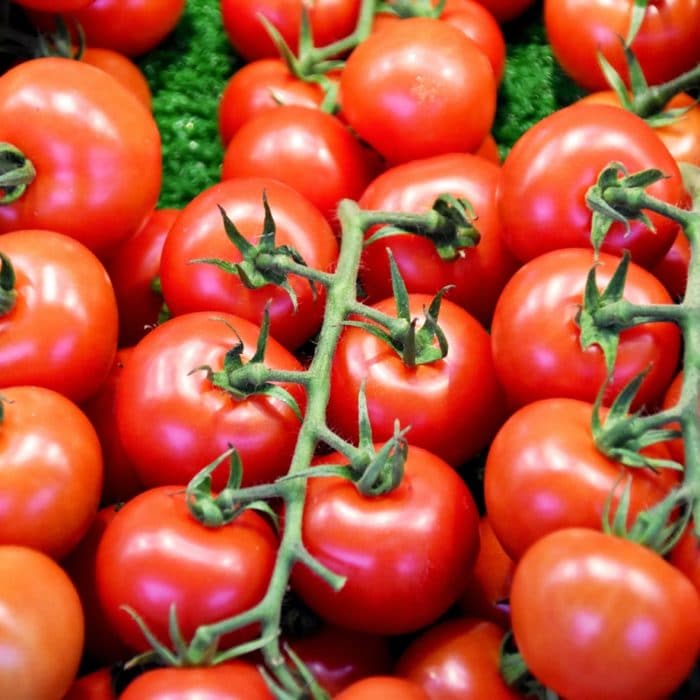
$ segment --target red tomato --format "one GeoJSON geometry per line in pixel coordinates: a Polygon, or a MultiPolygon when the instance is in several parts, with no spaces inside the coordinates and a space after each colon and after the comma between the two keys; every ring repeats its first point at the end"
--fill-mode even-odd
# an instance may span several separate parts
{"type": "Polygon", "coordinates": [[[526,665],[543,684],[568,700],[655,700],[666,697],[684,680],[700,653],[700,597],[690,582],[677,570],[653,552],[636,543],[584,529],[572,528],[553,533],[535,543],[525,554],[516,569],[511,592],[511,607],[514,637],[526,665]]]}
{"type": "MultiPolygon", "coordinates": [[[[677,164],[655,131],[640,118],[629,112],[607,105],[575,104],[552,114],[537,123],[519,139],[504,161],[499,189],[499,206],[504,228],[504,240],[517,259],[526,261],[551,250],[569,247],[590,247],[591,221],[592,215],[585,202],[586,192],[596,181],[601,170],[613,161],[621,162],[632,173],[651,168],[658,168],[669,177],[646,188],[649,194],[673,205],[684,205],[687,197],[677,164]]],[[[633,260],[644,267],[651,267],[662,258],[671,245],[678,231],[677,223],[653,213],[648,213],[656,232],[638,221],[630,222],[630,233],[619,223],[613,224],[602,246],[603,251],[620,254],[624,248],[630,250],[633,260]]]]}
{"type": "Polygon", "coordinates": [[[172,227],[166,239],[161,258],[161,280],[164,297],[171,312],[176,315],[197,311],[223,311],[233,313],[257,324],[261,323],[265,307],[269,303],[271,334],[285,346],[294,350],[320,329],[324,306],[325,290],[317,285],[315,298],[309,281],[297,276],[290,276],[289,282],[297,297],[298,305],[296,312],[289,294],[284,289],[268,285],[256,290],[247,289],[237,276],[225,272],[210,264],[191,264],[191,260],[199,258],[218,258],[238,263],[243,257],[226,236],[222,216],[217,205],[221,206],[243,236],[249,241],[257,242],[263,230],[264,212],[262,197],[265,192],[276,224],[276,245],[290,245],[298,251],[309,267],[328,271],[334,267],[338,253],[337,242],[329,225],[322,215],[307,199],[287,185],[268,178],[245,178],[226,181],[208,188],[186,206],[172,227]]]}
{"type": "Polygon", "coordinates": [[[506,21],[514,19],[520,15],[532,5],[534,4],[534,0],[476,0],[482,5],[486,7],[497,19],[500,22],[506,21]]]}
{"type": "MultiPolygon", "coordinates": [[[[494,362],[499,377],[512,406],[517,407],[542,398],[567,397],[593,402],[607,376],[603,354],[597,345],[582,351],[575,319],[583,300],[586,276],[593,263],[593,251],[572,248],[554,251],[536,258],[520,268],[506,285],[496,307],[491,332],[494,362]]],[[[637,326],[621,333],[612,381],[606,390],[604,401],[608,405],[624,386],[642,371],[648,370],[634,403],[635,407],[652,406],[660,399],[673,378],[679,355],[679,329],[673,323],[651,323],[637,326]]],[[[666,304],[672,301],[664,287],[650,272],[630,263],[623,298],[635,304],[666,304]]],[[[599,289],[605,288],[619,262],[619,258],[602,253],[596,270],[599,289]]]]}
{"type": "Polygon", "coordinates": [[[115,630],[110,624],[98,595],[96,576],[96,560],[97,550],[106,529],[119,510],[116,506],[111,505],[100,509],[83,539],[62,562],[63,567],[70,577],[79,595],[85,616],[85,641],[83,655],[91,664],[106,665],[128,660],[133,654],[117,635],[115,630]]]}
{"type": "Polygon", "coordinates": [[[104,267],[85,246],[66,236],[49,231],[25,230],[0,235],[0,250],[10,261],[15,271],[17,296],[14,308],[0,317],[0,387],[28,384],[50,388],[76,401],[85,399],[96,391],[107,376],[115,356],[117,340],[117,309],[114,293],[104,267]]]}
{"type": "Polygon", "coordinates": [[[498,145],[493,136],[488,134],[481,146],[475,151],[475,155],[479,156],[499,166],[501,162],[498,145]]]}
{"type": "Polygon", "coordinates": [[[63,700],[117,700],[117,697],[112,686],[112,676],[108,668],[103,668],[85,675],[77,679],[70,688],[63,700]]]}
{"type": "Polygon", "coordinates": [[[353,129],[392,164],[452,152],[469,152],[477,149],[491,130],[496,104],[496,83],[490,63],[483,52],[457,28],[439,20],[427,18],[409,18],[372,35],[352,52],[341,75],[340,88],[344,116],[353,129]]]}
{"type": "Polygon", "coordinates": [[[282,105],[295,105],[313,108],[319,107],[323,99],[323,92],[318,84],[301,80],[293,76],[284,62],[278,58],[268,58],[254,61],[237,70],[226,85],[219,103],[218,122],[222,142],[225,147],[241,126],[258,114],[274,109],[282,105]]]}
{"type": "MultiPolygon", "coordinates": [[[[237,344],[239,336],[245,347],[243,357],[246,361],[254,354],[260,328],[241,318],[229,314],[200,312],[171,319],[151,332],[135,348],[119,379],[116,395],[116,409],[118,429],[126,452],[144,486],[186,484],[202,469],[233,445],[242,459],[245,485],[271,481],[287,472],[301,423],[290,407],[278,399],[261,395],[240,399],[217,387],[207,378],[206,371],[196,369],[208,364],[215,371],[222,369],[225,354],[237,344]]],[[[302,365],[286,350],[270,337],[265,357],[265,366],[287,370],[302,370],[302,365]]],[[[289,391],[303,412],[305,396],[299,385],[282,385],[289,391]]],[[[221,488],[225,482],[226,470],[223,466],[214,475],[215,488],[221,488]]]]}
{"type": "MultiPolygon", "coordinates": [[[[662,408],[666,409],[676,405],[680,400],[684,374],[682,370],[674,377],[663,398],[662,408]]],[[[685,448],[683,438],[678,438],[667,442],[669,450],[673,459],[682,464],[685,464],[685,448]]],[[[673,429],[681,429],[678,423],[666,426],[673,429]]],[[[700,403],[698,406],[698,412],[700,415],[700,403]]]]}
{"type": "Polygon", "coordinates": [[[700,540],[694,533],[692,529],[693,526],[692,521],[681,539],[669,555],[669,559],[670,563],[682,572],[693,584],[700,594],[700,540]]]}
{"type": "Polygon", "coordinates": [[[430,698],[421,687],[410,681],[390,676],[373,676],[356,682],[334,697],[334,700],[385,700],[389,697],[393,700],[430,700],[430,698]]]}
{"type": "Polygon", "coordinates": [[[148,671],[132,682],[120,696],[120,700],[207,700],[274,700],[258,670],[250,664],[240,661],[234,661],[216,666],[197,668],[164,668],[148,671]]]}
{"type": "MultiPolygon", "coordinates": [[[[156,637],[168,643],[168,610],[174,604],[183,636],[189,641],[199,625],[216,622],[246,610],[259,602],[265,593],[274,566],[277,544],[273,530],[266,520],[252,511],[247,511],[230,524],[220,528],[208,528],[196,521],[188,511],[182,486],[165,486],[146,491],[130,501],[116,514],[103,533],[96,555],[96,579],[99,598],[109,623],[128,647],[137,651],[147,650],[148,644],[135,622],[120,606],[127,605],[136,611],[156,637]]],[[[248,628],[226,636],[219,649],[255,636],[256,630],[248,628]]]]}
{"type": "Polygon", "coordinates": [[[359,273],[362,286],[370,301],[378,301],[392,295],[387,249],[391,250],[409,292],[434,294],[445,285],[455,285],[445,296],[471,313],[485,326],[489,325],[498,296],[518,265],[502,242],[500,217],[496,205],[496,192],[500,173],[499,168],[474,155],[466,154],[446,154],[393,167],[378,176],[366,189],[358,203],[366,209],[420,213],[428,210],[439,195],[448,194],[469,200],[474,209],[476,218],[475,225],[481,237],[476,247],[465,249],[453,262],[441,259],[433,243],[424,237],[413,235],[403,235],[379,240],[365,248],[359,273]]]}
{"type": "MultiPolygon", "coordinates": [[[[680,479],[677,471],[627,468],[617,461],[607,457],[596,448],[591,432],[592,404],[570,399],[548,399],[527,405],[512,415],[494,438],[488,453],[484,477],[485,501],[490,523],[498,539],[507,553],[516,561],[535,542],[550,532],[569,527],[584,527],[601,530],[605,504],[615,492],[611,505],[613,516],[626,481],[620,477],[630,478],[630,503],[627,524],[631,524],[639,513],[657,504],[680,479]]],[[[646,449],[651,456],[669,459],[668,450],[661,444],[646,449]]]]}
{"type": "MultiPolygon", "coordinates": [[[[475,503],[467,487],[456,472],[441,459],[421,448],[409,446],[403,481],[393,492],[378,496],[364,497],[351,482],[339,477],[309,478],[303,523],[303,541],[310,554],[337,574],[348,577],[344,587],[337,593],[306,567],[297,565],[292,574],[292,586],[304,601],[325,620],[342,627],[372,634],[397,634],[413,631],[434,621],[456,601],[475,560],[478,548],[478,517],[475,503]]],[[[341,455],[321,457],[322,463],[344,463],[341,455]]]]}
{"type": "Polygon", "coordinates": [[[0,666],[0,697],[16,700],[55,700],[63,698],[76,676],[80,662],[83,640],[83,614],[78,596],[66,573],[52,560],[36,550],[23,547],[1,546],[0,551],[0,598],[3,613],[0,619],[0,636],[2,640],[3,662],[0,666]]]}
{"type": "MultiPolygon", "coordinates": [[[[627,79],[626,65],[619,37],[625,37],[628,32],[635,0],[625,0],[612,3],[607,0],[593,0],[583,3],[578,0],[544,0],[544,19],[548,39],[554,54],[565,70],[577,82],[589,91],[606,90],[608,86],[598,62],[597,53],[602,53],[618,72],[627,79]]],[[[649,2],[641,28],[631,45],[649,83],[653,85],[665,82],[694,67],[700,60],[700,43],[697,38],[700,24],[700,4],[695,0],[654,0],[649,2]]]]}
{"type": "MultiPolygon", "coordinates": [[[[374,439],[384,441],[393,435],[395,418],[402,427],[411,427],[407,437],[410,443],[426,449],[456,467],[477,454],[488,442],[500,425],[504,416],[503,394],[495,375],[488,333],[470,314],[451,302],[443,300],[438,321],[448,341],[448,353],[443,359],[413,367],[408,367],[394,349],[362,328],[348,327],[343,331],[335,352],[330,379],[330,397],[327,409],[327,422],[336,432],[351,440],[358,439],[358,415],[357,398],[363,381],[374,439]]],[[[411,317],[422,323],[431,299],[429,295],[411,294],[409,298],[411,317]]],[[[395,301],[391,297],[373,306],[387,314],[395,313],[395,301]]]]}
{"type": "Polygon", "coordinates": [[[357,199],[376,173],[376,162],[339,119],[316,108],[288,104],[259,114],[244,124],[230,140],[225,152],[222,170],[222,179],[259,177],[276,179],[294,188],[320,210],[329,221],[336,223],[336,207],[342,198],[357,199]]]}
{"type": "MultiPolygon", "coordinates": [[[[700,166],[700,106],[697,105],[696,100],[686,93],[681,93],[670,100],[663,111],[691,108],[670,125],[655,128],[656,132],[668,149],[675,160],[679,162],[685,162],[700,166]]],[[[604,104],[621,107],[620,99],[613,90],[599,91],[581,99],[578,104],[604,104]]]]}
{"type": "Polygon", "coordinates": [[[20,64],[0,76],[0,140],[16,147],[34,164],[37,175],[18,200],[0,207],[0,231],[34,228],[55,230],[77,239],[100,256],[135,232],[155,206],[161,183],[161,153],[159,132],[152,115],[131,93],[103,71],[85,63],[64,58],[40,58],[20,64]]]}
{"type": "Polygon", "coordinates": [[[505,551],[495,535],[488,516],[482,516],[479,527],[480,541],[479,553],[473,570],[468,580],[466,588],[459,601],[461,610],[465,615],[489,620],[506,628],[510,625],[507,603],[515,564],[505,551]]]}
{"type": "Polygon", "coordinates": [[[63,556],[77,544],[87,531],[97,511],[102,486],[102,457],[99,441],[88,419],[76,406],[62,395],[40,387],[14,387],[2,389],[4,417],[0,426],[0,490],[3,494],[0,510],[0,543],[31,547],[55,558],[63,556]]]}
{"type": "Polygon", "coordinates": [[[127,346],[135,344],[156,324],[163,304],[163,296],[153,291],[152,285],[155,278],[159,276],[162,251],[167,234],[177,218],[179,211],[175,209],[160,209],[153,212],[138,232],[122,243],[110,258],[107,264],[107,270],[113,285],[119,310],[119,346],[127,346]]]}
{"type": "Polygon", "coordinates": [[[415,639],[401,656],[396,667],[396,673],[416,683],[426,691],[431,700],[516,700],[523,697],[507,686],[499,670],[500,647],[504,634],[503,628],[493,623],[477,619],[457,619],[439,624],[415,639]]]}
{"type": "Polygon", "coordinates": [[[324,46],[344,38],[352,33],[357,22],[360,4],[360,0],[315,0],[311,3],[306,0],[221,0],[221,10],[224,28],[234,49],[248,61],[270,57],[278,57],[279,53],[260,19],[260,15],[264,16],[280,33],[294,53],[298,48],[300,22],[303,8],[308,12],[315,46],[324,46]]]}
{"type": "Polygon", "coordinates": [[[681,230],[666,254],[650,271],[661,281],[674,299],[679,301],[685,296],[691,251],[689,240],[681,230]]]}
{"type": "Polygon", "coordinates": [[[392,665],[388,639],[325,625],[305,637],[290,642],[291,647],[309,669],[322,688],[333,697],[342,690],[356,681],[369,676],[389,673],[392,665]]]}

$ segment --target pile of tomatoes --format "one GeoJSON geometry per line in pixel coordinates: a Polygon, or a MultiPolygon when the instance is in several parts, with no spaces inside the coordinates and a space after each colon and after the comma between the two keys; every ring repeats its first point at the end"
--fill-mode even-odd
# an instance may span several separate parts
{"type": "Polygon", "coordinates": [[[157,208],[162,186],[162,146],[148,85],[133,60],[161,43],[182,18],[186,0],[17,0],[23,19],[48,34],[61,11],[75,44],[65,55],[23,59],[0,75],[0,667],[0,697],[16,700],[251,700],[281,698],[496,700],[537,696],[567,700],[695,700],[700,641],[700,544],[692,517],[664,554],[605,529],[604,520],[629,526],[680,488],[691,512],[700,512],[698,460],[675,434],[639,443],[646,458],[673,468],[631,467],[597,446],[591,426],[637,380],[629,408],[637,418],[697,397],[696,318],[679,325],[659,316],[618,333],[613,364],[601,345],[581,346],[582,306],[593,282],[603,291],[629,256],[623,298],[639,306],[693,308],[698,302],[691,242],[675,219],[656,213],[612,223],[598,252],[591,247],[592,213],[586,197],[606,165],[664,173],[645,189],[671,211],[700,211],[700,111],[692,91],[651,110],[639,70],[651,85],[690,83],[700,64],[700,4],[691,0],[605,3],[562,0],[332,1],[220,0],[220,18],[234,51],[245,60],[222,94],[216,119],[224,149],[220,180],[177,210],[157,208]],[[491,135],[507,58],[503,27],[527,11],[541,14],[557,61],[590,95],[528,129],[503,160],[491,135]],[[397,484],[369,491],[338,475],[347,462],[362,473],[387,443],[404,448],[397,484]],[[255,609],[265,599],[270,609],[225,634],[194,660],[190,643],[201,629],[255,609]],[[614,71],[638,101],[602,92],[614,71]],[[203,470],[232,453],[243,475],[203,470]],[[301,530],[287,546],[296,497],[301,530]]]}

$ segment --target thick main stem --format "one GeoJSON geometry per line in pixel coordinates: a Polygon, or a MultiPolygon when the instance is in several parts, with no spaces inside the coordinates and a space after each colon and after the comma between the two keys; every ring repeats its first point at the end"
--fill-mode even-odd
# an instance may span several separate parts
{"type": "Polygon", "coordinates": [[[634,95],[632,103],[632,111],[640,117],[645,118],[658,113],[676,95],[700,84],[700,65],[665,83],[650,87],[639,95],[634,95]]]}

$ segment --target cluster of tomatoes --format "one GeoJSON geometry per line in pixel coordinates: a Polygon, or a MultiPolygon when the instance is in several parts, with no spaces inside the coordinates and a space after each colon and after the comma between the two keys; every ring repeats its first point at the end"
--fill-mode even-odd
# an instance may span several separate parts
{"type": "MultiPolygon", "coordinates": [[[[581,347],[580,312],[594,266],[599,289],[614,281],[624,250],[630,254],[623,298],[653,308],[683,304],[692,259],[690,242],[674,219],[655,213],[612,224],[597,254],[590,245],[592,214],[585,196],[608,164],[663,173],[645,191],[672,209],[691,211],[700,155],[700,111],[691,94],[671,95],[653,111],[640,70],[652,86],[695,73],[700,62],[700,4],[686,0],[659,3],[544,0],[543,17],[554,54],[567,72],[593,94],[529,128],[502,163],[491,134],[506,57],[502,24],[536,8],[531,0],[331,1],[220,0],[221,20],[235,51],[247,61],[225,87],[217,116],[224,153],[220,180],[178,210],[156,208],[162,184],[161,141],[145,80],[130,58],[151,50],[175,27],[186,0],[20,0],[32,23],[49,32],[57,10],[82,30],[88,47],[72,57],[42,57],[20,62],[0,76],[0,637],[0,696],[17,700],[139,700],[312,698],[424,700],[516,699],[538,692],[568,700],[695,700],[691,676],[700,655],[700,547],[692,522],[666,556],[602,529],[605,514],[630,524],[683,485],[691,508],[700,500],[697,469],[629,467],[597,447],[591,428],[598,398],[608,408],[635,379],[639,384],[630,409],[647,415],[695,394],[683,384],[683,336],[678,324],[656,317],[619,333],[613,370],[601,346],[581,347]],[[278,576],[291,500],[246,509],[218,528],[196,519],[188,483],[233,447],[244,469],[235,494],[262,493],[288,475],[318,391],[326,397],[325,419],[311,428],[325,476],[304,478],[302,527],[289,579],[278,576]],[[369,455],[367,422],[377,449],[398,435],[408,443],[400,483],[387,492],[366,495],[331,468],[369,455]],[[220,638],[198,666],[187,652],[198,629],[245,613],[266,599],[274,608],[220,638]],[[314,623],[266,640],[264,620],[283,618],[280,584],[285,606],[299,606],[314,623]],[[122,663],[156,646],[158,661],[126,678],[122,663]],[[366,220],[365,245],[352,263],[348,241],[366,220]],[[637,94],[601,92],[615,71],[637,94]],[[331,306],[349,322],[342,330],[323,325],[331,306]],[[357,200],[355,218],[338,217],[342,200],[357,200]],[[273,667],[270,649],[286,651],[286,671],[273,667]],[[620,39],[635,25],[632,62],[620,39]],[[457,247],[439,236],[456,229],[464,236],[457,247]],[[324,351],[327,374],[310,374],[324,351]],[[337,591],[320,570],[344,577],[337,591]],[[224,660],[225,651],[239,646],[248,653],[224,660]],[[272,263],[283,254],[287,273],[272,263]]],[[[679,439],[644,444],[644,454],[668,463],[696,465],[679,439]]],[[[204,480],[216,493],[229,485],[223,467],[204,480]]]]}

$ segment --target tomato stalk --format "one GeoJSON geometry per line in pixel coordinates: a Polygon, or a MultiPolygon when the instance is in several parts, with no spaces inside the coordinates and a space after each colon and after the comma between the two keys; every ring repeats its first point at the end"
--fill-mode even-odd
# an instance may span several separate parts
{"type": "Polygon", "coordinates": [[[0,252],[0,316],[7,314],[13,309],[16,302],[17,294],[15,287],[15,274],[14,269],[8,257],[0,252]]]}
{"type": "Polygon", "coordinates": [[[7,143],[0,143],[0,189],[3,193],[0,197],[0,204],[9,204],[19,199],[36,176],[36,171],[31,161],[16,147],[7,143]]]}

